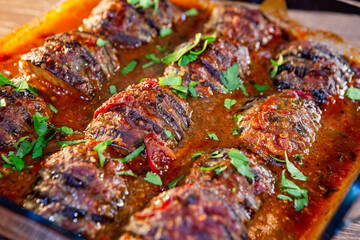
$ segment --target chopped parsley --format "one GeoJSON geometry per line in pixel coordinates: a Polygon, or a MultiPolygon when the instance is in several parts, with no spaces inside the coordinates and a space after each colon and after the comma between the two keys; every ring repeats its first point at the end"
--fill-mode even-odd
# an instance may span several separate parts
{"type": "Polygon", "coordinates": [[[105,40],[99,37],[98,38],[96,42],[96,45],[100,47],[104,47],[107,43],[105,40]]]}
{"type": "Polygon", "coordinates": [[[236,188],[234,186],[232,189],[232,193],[235,193],[236,192],[236,188]]]}
{"type": "Polygon", "coordinates": [[[259,85],[255,84],[254,86],[257,91],[265,91],[269,89],[269,86],[267,85],[259,85]]]}
{"type": "Polygon", "coordinates": [[[197,16],[198,14],[198,12],[196,8],[192,8],[190,9],[185,12],[184,11],[185,16],[197,16]]]}
{"type": "Polygon", "coordinates": [[[223,152],[215,151],[213,152],[212,152],[208,158],[212,159],[221,158],[225,155],[224,154],[223,152]]]}
{"type": "Polygon", "coordinates": [[[284,56],[280,55],[278,61],[276,61],[272,59],[270,59],[272,65],[274,66],[271,72],[271,76],[272,78],[275,77],[278,71],[278,67],[282,65],[283,63],[283,57],[284,56]]]}
{"type": "Polygon", "coordinates": [[[162,185],[162,181],[159,175],[155,174],[151,172],[147,172],[146,177],[143,179],[155,185],[161,186],[162,185]]]}
{"type": "Polygon", "coordinates": [[[161,63],[160,57],[159,59],[154,53],[150,53],[152,54],[148,54],[144,57],[147,59],[148,59],[153,61],[147,63],[142,66],[143,69],[147,68],[155,64],[157,64],[161,63]]]}
{"type": "Polygon", "coordinates": [[[249,96],[243,84],[238,75],[239,73],[239,63],[235,62],[232,66],[228,67],[228,68],[226,72],[222,71],[220,75],[220,79],[221,81],[224,85],[226,89],[224,90],[229,91],[233,91],[239,88],[240,88],[246,97],[248,97],[249,96]]]}
{"type": "Polygon", "coordinates": [[[347,97],[352,100],[360,100],[360,89],[352,87],[351,87],[347,89],[346,94],[347,97]]]}
{"type": "Polygon", "coordinates": [[[172,135],[171,131],[167,130],[164,130],[165,134],[168,138],[169,139],[175,138],[174,137],[174,135],[172,135]]]}
{"type": "Polygon", "coordinates": [[[62,147],[62,148],[72,145],[76,145],[82,143],[89,142],[89,140],[87,139],[81,139],[81,140],[65,141],[60,141],[56,143],[57,145],[62,147]]]}
{"type": "Polygon", "coordinates": [[[31,78],[29,76],[20,78],[16,78],[11,81],[5,77],[5,76],[0,73],[0,86],[5,85],[9,85],[13,87],[14,88],[13,91],[21,92],[28,91],[34,95],[37,96],[38,94],[38,90],[34,87],[28,84],[28,80],[31,78]]]}
{"type": "Polygon", "coordinates": [[[130,170],[126,171],[123,171],[115,172],[116,175],[128,175],[136,178],[138,176],[135,174],[130,170]]]}
{"type": "Polygon", "coordinates": [[[0,98],[0,107],[6,107],[6,100],[4,98],[0,98]]]}
{"type": "Polygon", "coordinates": [[[224,104],[224,106],[230,110],[231,107],[237,103],[237,101],[233,99],[227,99],[229,98],[225,99],[224,104]]]}
{"type": "Polygon", "coordinates": [[[243,118],[243,115],[239,114],[234,114],[233,118],[234,117],[235,124],[238,125],[240,124],[243,118]]]}
{"type": "Polygon", "coordinates": [[[102,142],[101,142],[96,145],[96,146],[92,149],[98,153],[100,165],[102,168],[104,165],[105,159],[105,155],[103,153],[107,148],[107,146],[112,144],[114,142],[111,140],[107,140],[102,142]]]}
{"type": "MultiPolygon", "coordinates": [[[[297,185],[293,182],[285,177],[285,170],[283,170],[282,175],[282,177],[280,185],[283,191],[291,196],[295,198],[295,200],[294,202],[296,211],[299,211],[308,205],[308,191],[305,189],[297,185]]],[[[281,199],[285,200],[284,198],[281,199]]]]}
{"type": "Polygon", "coordinates": [[[161,53],[165,53],[167,49],[168,45],[168,43],[166,43],[162,48],[160,45],[156,45],[157,51],[158,49],[161,53]]]}
{"type": "Polygon", "coordinates": [[[127,0],[127,3],[130,4],[135,5],[136,8],[141,8],[145,9],[154,6],[154,9],[152,14],[155,15],[157,13],[159,6],[159,0],[127,0]]]}
{"type": "Polygon", "coordinates": [[[137,65],[137,61],[134,60],[130,62],[123,68],[122,68],[120,72],[124,75],[129,73],[133,71],[137,65]]]}
{"type": "Polygon", "coordinates": [[[206,152],[203,151],[199,151],[199,152],[192,154],[192,158],[195,158],[200,156],[204,153],[206,152]]]}
{"type": "Polygon", "coordinates": [[[140,155],[141,153],[145,148],[145,144],[142,144],[142,145],[129,154],[124,158],[117,158],[112,160],[121,161],[125,163],[128,162],[134,158],[140,155]]]}
{"type": "Polygon", "coordinates": [[[191,81],[189,84],[189,85],[188,89],[191,95],[195,98],[197,98],[197,92],[195,88],[195,86],[200,82],[191,81]]]}
{"type": "Polygon", "coordinates": [[[186,99],[188,94],[189,88],[185,86],[181,86],[182,82],[182,81],[181,77],[177,74],[173,72],[170,72],[169,77],[165,78],[166,77],[159,77],[159,85],[161,86],[166,85],[171,87],[176,94],[177,94],[184,99],[186,99]]]}
{"type": "Polygon", "coordinates": [[[220,167],[216,169],[215,170],[216,175],[220,175],[219,174],[227,169],[227,166],[222,166],[224,167],[220,167]]]}
{"type": "Polygon", "coordinates": [[[1,154],[2,159],[5,161],[4,167],[9,168],[10,168],[16,171],[20,171],[24,169],[25,165],[24,161],[20,158],[15,155],[13,151],[10,151],[7,156],[3,154],[1,154]]]}
{"type": "Polygon", "coordinates": [[[269,156],[276,161],[283,163],[287,162],[284,160],[280,160],[282,159],[277,158],[274,156],[269,156]]]}
{"type": "Polygon", "coordinates": [[[200,169],[200,170],[205,171],[210,171],[215,169],[221,166],[221,164],[218,165],[210,167],[205,167],[201,166],[200,169]]]}
{"type": "Polygon", "coordinates": [[[302,181],[306,181],[307,179],[307,177],[302,174],[299,170],[299,169],[295,167],[295,165],[288,160],[287,154],[285,151],[285,160],[287,169],[293,179],[299,180],[302,181]]]}
{"type": "Polygon", "coordinates": [[[207,133],[208,137],[205,138],[207,139],[211,139],[217,141],[219,141],[219,139],[215,133],[208,133],[210,132],[207,133]]]}
{"type": "Polygon", "coordinates": [[[238,128],[235,128],[232,133],[233,136],[238,135],[239,135],[239,133],[237,129],[238,128]]]}
{"type": "Polygon", "coordinates": [[[117,93],[117,90],[115,85],[111,85],[110,87],[109,85],[109,91],[111,95],[112,93],[112,95],[117,93]]]}
{"type": "Polygon", "coordinates": [[[202,35],[201,33],[197,33],[195,36],[194,42],[191,44],[189,44],[178,49],[166,56],[166,57],[162,58],[162,61],[166,64],[170,64],[174,62],[179,61],[179,66],[184,66],[193,61],[197,59],[197,56],[201,54],[206,49],[207,45],[216,40],[216,34],[203,36],[202,35]],[[194,48],[199,45],[199,44],[201,40],[204,40],[203,46],[201,50],[197,51],[190,51],[194,48]],[[184,55],[188,52],[190,52],[188,55],[184,55]]]}
{"type": "Polygon", "coordinates": [[[281,194],[278,194],[277,197],[278,198],[282,200],[288,201],[292,202],[293,201],[291,197],[281,194]]]}
{"type": "Polygon", "coordinates": [[[168,184],[169,189],[174,188],[181,179],[184,178],[184,175],[181,175],[180,177],[174,180],[168,184]]]}
{"type": "Polygon", "coordinates": [[[172,34],[173,32],[174,31],[170,28],[168,27],[164,27],[160,29],[160,35],[161,37],[165,37],[172,34]]]}
{"type": "Polygon", "coordinates": [[[241,152],[237,150],[231,149],[228,154],[231,159],[231,164],[237,169],[240,174],[250,179],[252,179],[254,178],[254,174],[252,173],[251,169],[248,165],[249,159],[243,154],[241,152]]]}
{"type": "Polygon", "coordinates": [[[205,171],[210,171],[215,170],[216,175],[218,175],[222,172],[227,169],[227,166],[222,166],[222,164],[220,164],[215,166],[209,167],[200,167],[200,170],[205,171]]]}
{"type": "Polygon", "coordinates": [[[49,107],[52,112],[57,113],[58,113],[58,110],[50,103],[49,102],[49,107]]]}

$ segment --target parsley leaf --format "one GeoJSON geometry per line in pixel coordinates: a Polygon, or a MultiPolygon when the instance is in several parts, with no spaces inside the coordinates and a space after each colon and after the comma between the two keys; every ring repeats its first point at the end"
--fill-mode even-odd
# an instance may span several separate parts
{"type": "Polygon", "coordinates": [[[254,86],[257,91],[265,91],[269,89],[269,86],[267,85],[259,85],[255,84],[254,86]]]}
{"type": "Polygon", "coordinates": [[[200,82],[191,81],[189,84],[189,85],[188,89],[191,95],[195,98],[197,98],[197,92],[195,88],[195,86],[200,82]]]}
{"type": "Polygon", "coordinates": [[[144,57],[147,59],[153,60],[152,61],[147,63],[142,66],[143,69],[147,68],[155,64],[157,64],[161,63],[160,57],[159,59],[154,53],[150,53],[152,54],[148,54],[144,57]]]}
{"type": "Polygon", "coordinates": [[[166,77],[159,77],[159,84],[160,86],[164,85],[171,86],[181,86],[182,80],[180,76],[174,72],[170,72],[169,77],[165,78],[166,77]]]}
{"type": "Polygon", "coordinates": [[[179,66],[185,66],[189,63],[196,60],[197,59],[197,55],[193,54],[192,55],[191,53],[187,55],[183,55],[180,59],[178,63],[179,63],[179,66]]]}
{"type": "Polygon", "coordinates": [[[167,43],[162,47],[158,45],[156,45],[157,51],[158,49],[161,53],[165,53],[167,49],[168,45],[168,43],[167,43]]]}
{"type": "Polygon", "coordinates": [[[120,71],[122,75],[128,74],[129,73],[133,71],[137,65],[137,61],[133,60],[134,61],[129,62],[125,67],[120,70],[122,71],[120,71]]]}
{"type": "Polygon", "coordinates": [[[60,146],[64,147],[72,145],[76,145],[80,143],[84,143],[90,141],[87,139],[81,139],[81,140],[65,141],[60,141],[56,143],[59,147],[60,146]]]}
{"type": "Polygon", "coordinates": [[[172,86],[173,91],[181,97],[181,98],[186,99],[188,94],[188,87],[184,86],[172,86]]]}
{"type": "Polygon", "coordinates": [[[352,100],[360,100],[360,89],[352,87],[351,87],[347,89],[346,94],[347,97],[352,100]]]}
{"type": "Polygon", "coordinates": [[[239,133],[237,129],[238,128],[235,128],[232,133],[233,137],[235,135],[239,135],[239,133]]]}
{"type": "Polygon", "coordinates": [[[7,163],[3,165],[5,166],[3,167],[7,167],[12,169],[16,171],[21,171],[25,166],[25,165],[24,161],[20,158],[14,155],[14,152],[10,151],[7,156],[3,154],[1,154],[2,159],[7,163]]]}
{"type": "Polygon", "coordinates": [[[224,156],[224,153],[222,152],[219,153],[219,151],[216,151],[212,152],[208,158],[212,159],[221,158],[224,156]]]}
{"type": "Polygon", "coordinates": [[[304,207],[308,205],[308,191],[305,189],[296,185],[295,183],[285,178],[285,170],[283,170],[282,175],[282,177],[280,185],[284,192],[287,193],[295,198],[295,207],[296,211],[299,211],[304,207]]]}
{"type": "Polygon", "coordinates": [[[142,145],[129,154],[124,158],[117,158],[112,160],[121,161],[125,163],[140,155],[141,153],[145,148],[145,144],[142,144],[142,145]]]}
{"type": "Polygon", "coordinates": [[[194,42],[193,44],[189,44],[178,49],[161,59],[166,64],[170,64],[177,61],[186,53],[198,45],[201,39],[201,33],[197,33],[195,36],[194,42]]]}
{"type": "Polygon", "coordinates": [[[217,165],[210,167],[205,167],[201,166],[200,169],[200,170],[205,171],[210,171],[215,169],[221,166],[221,164],[218,165],[217,165]]]}
{"type": "Polygon", "coordinates": [[[168,184],[169,189],[174,188],[181,179],[184,178],[184,175],[181,175],[180,177],[174,180],[168,184]]]}
{"type": "Polygon", "coordinates": [[[220,167],[216,169],[215,170],[216,175],[220,175],[219,174],[227,169],[227,166],[222,166],[224,167],[220,167]]]}
{"type": "Polygon", "coordinates": [[[157,13],[159,5],[159,0],[127,0],[127,3],[130,4],[135,5],[136,8],[141,8],[145,9],[154,6],[153,15],[155,15],[157,13]]]}
{"type": "Polygon", "coordinates": [[[277,197],[278,198],[282,200],[288,201],[292,202],[293,201],[291,197],[281,194],[278,194],[277,197]]]}
{"type": "Polygon", "coordinates": [[[307,177],[302,174],[299,170],[299,169],[296,168],[295,165],[288,160],[287,154],[285,151],[285,160],[287,169],[289,172],[292,178],[297,179],[295,180],[306,181],[307,179],[307,177]]]}
{"type": "Polygon", "coordinates": [[[200,156],[204,153],[206,152],[203,151],[199,151],[199,152],[192,154],[192,158],[195,158],[200,156]]]}
{"type": "Polygon", "coordinates": [[[7,85],[12,85],[12,82],[6,77],[2,74],[0,72],[0,86],[7,85]]]}
{"type": "Polygon", "coordinates": [[[196,8],[192,8],[183,13],[187,16],[197,16],[198,14],[198,12],[196,8]]]}
{"type": "Polygon", "coordinates": [[[111,93],[112,95],[117,93],[116,86],[114,85],[113,85],[109,86],[110,95],[111,93]]]}
{"type": "Polygon", "coordinates": [[[47,116],[43,116],[38,112],[37,112],[33,115],[34,127],[36,132],[39,137],[43,137],[48,134],[50,130],[48,126],[49,117],[47,116]]]}
{"type": "Polygon", "coordinates": [[[155,174],[151,172],[147,172],[146,177],[143,179],[155,185],[161,186],[162,185],[162,181],[159,175],[155,174]]]}
{"type": "Polygon", "coordinates": [[[224,104],[224,106],[230,110],[231,107],[237,103],[237,101],[233,99],[227,99],[229,98],[225,99],[224,104]]]}
{"type": "Polygon", "coordinates": [[[220,76],[220,80],[229,91],[233,91],[239,88],[243,91],[244,95],[247,97],[249,96],[245,88],[238,75],[239,73],[239,63],[235,62],[232,66],[228,67],[227,71],[225,72],[221,72],[220,76]]]}
{"type": "Polygon", "coordinates": [[[116,175],[127,175],[132,176],[136,178],[138,176],[135,174],[130,170],[128,171],[123,171],[115,172],[116,175]]]}
{"type": "Polygon", "coordinates": [[[165,134],[168,138],[169,139],[171,139],[175,136],[173,135],[172,135],[171,131],[167,130],[164,130],[165,134]]]}
{"type": "Polygon", "coordinates": [[[283,63],[283,57],[281,54],[278,59],[278,61],[276,61],[272,59],[270,59],[271,62],[274,67],[273,68],[271,72],[271,76],[272,78],[275,77],[278,71],[278,67],[282,65],[283,63]]]}
{"type": "Polygon", "coordinates": [[[207,133],[208,137],[205,138],[207,139],[211,139],[217,141],[219,141],[219,139],[215,133],[208,133],[210,132],[207,133]]]}
{"type": "Polygon", "coordinates": [[[239,114],[234,114],[233,118],[234,117],[235,124],[238,125],[240,124],[243,118],[243,115],[239,114]]]}
{"type": "Polygon", "coordinates": [[[9,85],[13,87],[14,88],[13,91],[23,92],[26,90],[27,90],[34,95],[38,96],[38,92],[36,88],[28,84],[28,80],[31,78],[29,77],[16,78],[11,81],[5,77],[5,76],[0,73],[0,86],[5,85],[9,85]]]}
{"type": "Polygon", "coordinates": [[[271,156],[270,154],[270,157],[276,161],[283,163],[287,162],[285,160],[281,160],[281,159],[274,157],[276,156],[271,156]]]}
{"type": "Polygon", "coordinates": [[[165,37],[173,33],[173,30],[171,28],[167,27],[164,27],[160,29],[160,35],[161,37],[165,37]]]}
{"type": "Polygon", "coordinates": [[[105,40],[99,37],[98,38],[96,42],[96,45],[100,47],[104,47],[107,43],[105,40]]]}
{"type": "Polygon", "coordinates": [[[252,179],[254,178],[254,174],[252,173],[251,169],[248,165],[249,160],[245,155],[238,151],[233,149],[231,149],[228,154],[231,159],[231,164],[237,169],[240,174],[250,179],[252,179]]]}
{"type": "Polygon", "coordinates": [[[50,110],[54,112],[54,113],[58,113],[58,111],[50,102],[49,105],[50,110]]]}
{"type": "Polygon", "coordinates": [[[18,145],[28,138],[29,138],[29,136],[25,136],[20,138],[19,139],[14,145],[15,148],[18,148],[18,145]]]}
{"type": "Polygon", "coordinates": [[[92,149],[98,153],[99,157],[100,166],[103,167],[104,165],[105,159],[105,155],[103,153],[107,148],[107,146],[112,144],[113,141],[111,140],[108,140],[101,142],[96,145],[96,146],[92,149]]]}
{"type": "Polygon", "coordinates": [[[21,144],[18,150],[17,151],[16,156],[20,158],[22,158],[29,153],[30,153],[33,148],[35,144],[35,141],[34,141],[31,143],[24,139],[21,144]]]}

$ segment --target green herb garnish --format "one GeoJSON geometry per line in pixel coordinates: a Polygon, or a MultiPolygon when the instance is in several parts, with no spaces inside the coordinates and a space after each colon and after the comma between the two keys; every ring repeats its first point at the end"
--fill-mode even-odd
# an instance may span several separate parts
{"type": "Polygon", "coordinates": [[[254,86],[257,91],[265,91],[269,89],[269,86],[267,85],[259,85],[255,84],[254,86]]]}
{"type": "Polygon", "coordinates": [[[169,75],[170,76],[166,78],[164,77],[159,77],[159,84],[160,86],[164,85],[171,86],[181,86],[182,80],[180,76],[174,72],[170,72],[169,75]]]}
{"type": "Polygon", "coordinates": [[[352,87],[351,87],[347,89],[346,94],[347,97],[352,100],[360,100],[360,89],[352,87]]]}
{"type": "Polygon", "coordinates": [[[146,177],[143,179],[155,185],[161,186],[162,185],[162,181],[159,175],[155,174],[151,172],[147,172],[146,177]]]}
{"type": "Polygon", "coordinates": [[[96,42],[96,45],[100,47],[104,47],[107,43],[105,40],[99,37],[98,38],[96,42]]]}
{"type": "Polygon", "coordinates": [[[231,107],[237,103],[237,101],[233,99],[227,99],[229,98],[225,99],[224,104],[224,106],[230,110],[231,107]]]}
{"type": "Polygon", "coordinates": [[[123,68],[122,68],[120,72],[124,75],[129,73],[133,71],[137,65],[137,61],[134,60],[130,62],[123,68]]]}
{"type": "Polygon", "coordinates": [[[225,72],[221,72],[220,77],[221,82],[222,82],[228,91],[233,91],[239,88],[241,89],[245,96],[249,96],[243,84],[238,75],[239,73],[239,63],[235,62],[232,66],[228,67],[227,71],[225,72]]]}
{"type": "Polygon", "coordinates": [[[117,93],[116,86],[114,85],[113,85],[109,86],[110,95],[111,93],[112,95],[117,93]]]}
{"type": "Polygon", "coordinates": [[[164,27],[160,29],[160,35],[161,37],[165,37],[173,33],[173,30],[171,28],[167,27],[164,27]]]}
{"type": "Polygon", "coordinates": [[[131,171],[129,170],[127,171],[123,171],[115,172],[116,175],[127,175],[132,176],[136,178],[138,176],[131,171]]]}
{"type": "Polygon", "coordinates": [[[89,142],[89,140],[87,139],[81,139],[81,140],[65,141],[60,141],[56,143],[57,145],[63,147],[61,148],[66,147],[72,145],[76,145],[82,143],[89,142]]]}
{"type": "Polygon", "coordinates": [[[198,14],[198,12],[196,8],[192,8],[183,13],[187,16],[197,16],[198,14]]]}
{"type": "Polygon", "coordinates": [[[2,159],[7,163],[3,165],[5,166],[4,167],[13,169],[13,170],[17,171],[21,171],[25,166],[25,165],[24,161],[20,158],[14,155],[14,152],[10,151],[7,156],[3,154],[1,154],[2,159]]]}
{"type": "Polygon", "coordinates": [[[142,144],[142,145],[129,154],[124,158],[117,158],[112,160],[121,161],[125,163],[128,162],[134,158],[140,155],[141,153],[145,148],[145,144],[142,144]]]}
{"type": "Polygon", "coordinates": [[[52,112],[57,113],[58,113],[58,110],[50,103],[49,102],[49,107],[52,112]]]}
{"type": "Polygon", "coordinates": [[[274,67],[273,68],[271,72],[271,76],[272,78],[275,77],[278,71],[278,67],[282,65],[283,63],[283,57],[284,56],[280,55],[278,61],[276,61],[272,59],[270,59],[271,62],[274,67]]]}
{"type": "Polygon", "coordinates": [[[171,131],[167,130],[164,130],[165,134],[168,138],[169,139],[175,138],[174,137],[174,135],[172,135],[171,131]]]}
{"type": "Polygon", "coordinates": [[[252,179],[254,178],[254,174],[252,173],[251,169],[248,165],[249,160],[250,161],[245,155],[238,151],[233,149],[231,149],[228,154],[231,159],[231,164],[237,169],[240,174],[250,179],[252,179]]]}
{"type": "Polygon", "coordinates": [[[219,141],[219,139],[215,133],[208,133],[210,132],[207,133],[208,137],[205,138],[207,139],[211,139],[217,141],[219,141]]]}
{"type": "Polygon", "coordinates": [[[191,95],[195,98],[197,98],[197,92],[195,88],[195,86],[200,82],[191,81],[189,84],[189,85],[188,89],[191,95]]]}
{"type": "Polygon", "coordinates": [[[147,68],[155,64],[157,64],[161,63],[160,57],[159,59],[154,53],[150,53],[152,54],[148,54],[144,57],[147,59],[148,59],[153,61],[147,63],[142,66],[143,69],[147,68]]]}
{"type": "Polygon", "coordinates": [[[288,201],[292,202],[293,201],[291,197],[281,194],[278,194],[277,197],[278,198],[282,200],[288,201]]]}
{"type": "Polygon", "coordinates": [[[289,180],[285,177],[285,170],[283,170],[282,175],[282,177],[280,185],[284,192],[289,194],[290,195],[295,198],[295,207],[296,211],[299,211],[308,205],[308,191],[305,189],[297,185],[293,182],[289,180]]]}
{"type": "Polygon", "coordinates": [[[14,88],[13,91],[23,92],[26,90],[36,96],[38,95],[38,90],[34,87],[28,84],[28,79],[29,81],[30,77],[16,78],[11,81],[5,77],[5,76],[0,73],[0,86],[5,85],[9,85],[13,87],[14,88]]]}
{"type": "Polygon", "coordinates": [[[225,155],[224,154],[223,152],[215,151],[213,152],[212,152],[208,158],[212,159],[221,158],[225,155]]]}
{"type": "Polygon", "coordinates": [[[168,184],[169,189],[174,188],[181,179],[184,178],[184,175],[181,175],[180,177],[174,180],[168,184]]]}
{"type": "Polygon", "coordinates": [[[155,15],[157,13],[159,6],[159,0],[127,0],[127,3],[130,4],[135,5],[136,8],[141,8],[145,9],[154,6],[154,9],[152,14],[155,15]]]}
{"type": "Polygon", "coordinates": [[[158,49],[161,53],[165,53],[167,49],[168,45],[168,43],[167,43],[162,47],[158,45],[156,45],[157,51],[158,49]]]}
{"type": "Polygon", "coordinates": [[[195,158],[200,156],[204,153],[206,152],[203,151],[199,151],[199,152],[192,154],[192,158],[195,158]]]}
{"type": "Polygon", "coordinates": [[[295,180],[305,181],[307,180],[307,176],[306,178],[299,170],[299,169],[296,168],[295,165],[288,160],[287,154],[285,151],[285,158],[287,170],[288,170],[292,178],[297,179],[295,180]]]}
{"type": "Polygon", "coordinates": [[[240,124],[243,118],[243,115],[239,114],[234,114],[233,118],[234,117],[235,124],[238,125],[240,124]]]}
{"type": "Polygon", "coordinates": [[[104,165],[105,159],[105,155],[103,153],[107,148],[107,146],[112,144],[114,142],[111,140],[108,140],[101,142],[96,145],[96,146],[92,149],[98,153],[99,157],[100,166],[103,167],[104,165]]]}

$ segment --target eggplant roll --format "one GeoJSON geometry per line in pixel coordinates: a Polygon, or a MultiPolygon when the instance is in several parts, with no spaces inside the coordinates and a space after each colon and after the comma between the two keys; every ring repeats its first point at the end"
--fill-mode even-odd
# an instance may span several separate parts
{"type": "Polygon", "coordinates": [[[269,156],[284,156],[285,152],[290,156],[304,153],[308,153],[309,149],[316,138],[316,133],[320,127],[321,111],[315,104],[313,98],[310,94],[300,91],[284,90],[279,93],[253,100],[247,103],[243,109],[239,109],[238,113],[242,115],[238,125],[238,131],[240,135],[239,140],[241,145],[256,153],[264,158],[272,158],[269,156]]]}
{"type": "Polygon", "coordinates": [[[314,97],[317,102],[322,102],[329,99],[332,95],[344,96],[348,83],[352,80],[353,73],[347,60],[338,54],[332,49],[323,44],[306,40],[301,41],[296,41],[289,43],[287,47],[278,54],[277,59],[278,61],[281,55],[283,60],[281,64],[277,69],[276,74],[273,79],[273,83],[280,89],[295,89],[310,92],[314,97]]]}
{"type": "MultiPolygon", "coordinates": [[[[132,216],[128,225],[124,228],[126,232],[120,239],[197,239],[248,239],[247,231],[245,224],[258,209],[262,202],[261,197],[262,194],[272,194],[274,191],[274,185],[275,179],[271,172],[264,167],[260,165],[261,159],[257,159],[254,155],[248,155],[251,159],[248,164],[251,170],[254,175],[254,179],[249,179],[239,173],[231,163],[231,159],[228,155],[230,149],[225,149],[217,152],[219,158],[214,158],[214,155],[206,154],[196,161],[185,181],[185,185],[162,193],[151,201],[148,207],[132,216]]],[[[237,153],[244,154],[236,150],[237,153]]]]}

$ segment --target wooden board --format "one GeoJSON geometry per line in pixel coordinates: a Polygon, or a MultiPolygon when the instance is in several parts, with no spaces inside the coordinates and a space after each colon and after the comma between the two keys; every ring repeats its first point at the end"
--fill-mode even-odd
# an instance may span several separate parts
{"type": "MultiPolygon", "coordinates": [[[[290,11],[290,17],[304,25],[314,29],[320,29],[333,32],[343,37],[347,41],[351,43],[356,49],[360,50],[360,15],[347,15],[335,13],[321,12],[290,11]]],[[[41,16],[63,1],[59,0],[0,0],[0,37],[1,37],[18,27],[31,21],[41,16]]],[[[360,240],[360,220],[349,226],[345,227],[338,235],[333,238],[335,240],[360,240]]],[[[350,211],[348,216],[352,219],[360,219],[360,196],[357,202],[350,211]]],[[[2,219],[11,219],[8,212],[4,211],[1,213],[2,219]],[[9,218],[5,216],[7,214],[9,218]]],[[[0,227],[0,234],[2,230],[0,227]]]]}

